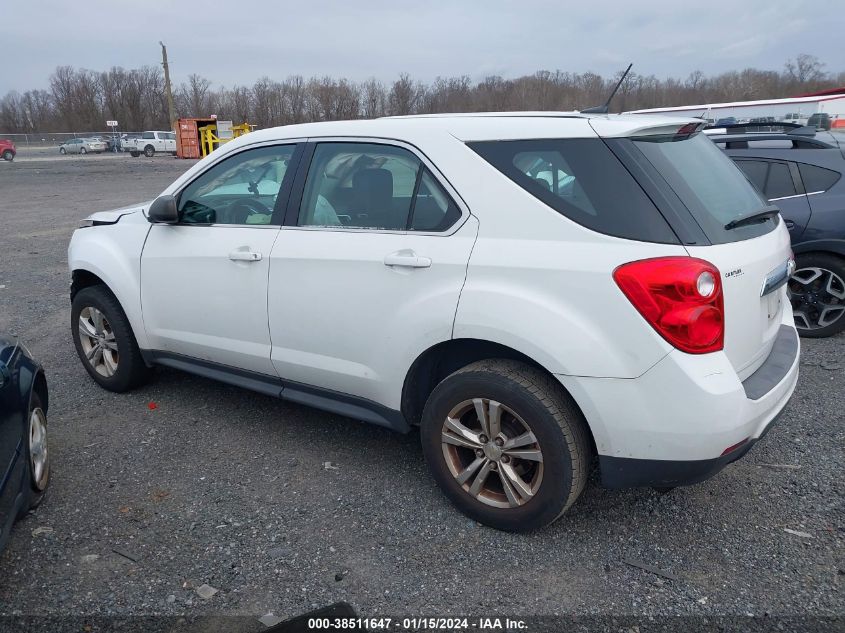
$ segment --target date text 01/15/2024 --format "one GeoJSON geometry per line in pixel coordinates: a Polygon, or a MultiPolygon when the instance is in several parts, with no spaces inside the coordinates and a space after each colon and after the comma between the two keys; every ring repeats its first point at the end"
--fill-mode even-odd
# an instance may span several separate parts
{"type": "Polygon", "coordinates": [[[479,631],[524,630],[527,625],[523,620],[494,617],[483,617],[472,619],[464,617],[427,617],[383,618],[374,617],[370,618],[311,618],[308,622],[308,630],[371,630],[440,631],[452,631],[475,630],[479,631]]]}

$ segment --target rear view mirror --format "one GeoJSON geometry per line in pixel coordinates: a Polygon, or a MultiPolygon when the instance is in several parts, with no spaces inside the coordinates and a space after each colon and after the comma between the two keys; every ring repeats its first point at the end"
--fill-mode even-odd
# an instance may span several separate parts
{"type": "Polygon", "coordinates": [[[179,221],[177,206],[175,197],[171,195],[162,195],[153,201],[148,210],[148,220],[153,223],[164,223],[173,224],[179,221]]]}

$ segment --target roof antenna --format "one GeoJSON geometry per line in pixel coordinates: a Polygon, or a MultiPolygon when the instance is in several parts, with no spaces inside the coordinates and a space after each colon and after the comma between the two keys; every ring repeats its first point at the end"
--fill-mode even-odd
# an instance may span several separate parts
{"type": "Polygon", "coordinates": [[[631,62],[617,83],[607,100],[603,105],[591,107],[580,111],[582,113],[589,113],[604,114],[608,113],[609,105],[618,90],[630,71],[633,65],[631,62]]]}

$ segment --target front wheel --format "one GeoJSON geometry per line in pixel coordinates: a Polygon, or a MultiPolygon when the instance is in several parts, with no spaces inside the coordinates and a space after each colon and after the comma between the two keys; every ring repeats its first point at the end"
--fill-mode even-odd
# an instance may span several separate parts
{"type": "Polygon", "coordinates": [[[148,145],[144,148],[144,152],[143,152],[146,157],[153,157],[155,153],[155,150],[153,146],[149,145],[148,145]]]}
{"type": "Polygon", "coordinates": [[[3,152],[2,158],[6,161],[11,162],[14,158],[14,154],[11,150],[7,150],[3,152]]]}
{"type": "Polygon", "coordinates": [[[99,285],[81,289],[72,299],[71,324],[74,343],[79,357],[90,376],[102,387],[110,391],[123,392],[144,382],[150,373],[142,358],[130,324],[118,301],[105,286],[99,285]]]}
{"type": "Polygon", "coordinates": [[[450,375],[435,388],[425,406],[421,427],[421,436],[424,454],[434,479],[445,494],[464,514],[491,527],[509,531],[531,531],[553,522],[573,504],[585,486],[591,455],[585,420],[568,395],[553,378],[526,364],[509,360],[487,360],[474,363],[450,375]]]}
{"type": "Polygon", "coordinates": [[[140,152],[136,151],[130,151],[130,153],[131,157],[136,158],[140,156],[140,152]]]}
{"type": "Polygon", "coordinates": [[[84,155],[88,153],[86,148],[82,147],[81,149],[80,147],[79,153],[82,155],[84,155]]]}
{"type": "Polygon", "coordinates": [[[828,253],[809,253],[796,256],[796,270],[788,283],[788,294],[793,311],[796,327],[801,337],[818,338],[828,337],[845,330],[845,259],[828,253]]]}

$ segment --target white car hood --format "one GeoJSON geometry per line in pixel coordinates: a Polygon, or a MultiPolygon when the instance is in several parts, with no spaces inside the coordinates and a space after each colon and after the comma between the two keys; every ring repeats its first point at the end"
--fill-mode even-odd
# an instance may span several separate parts
{"type": "Polygon", "coordinates": [[[92,214],[85,219],[94,223],[101,224],[112,224],[117,223],[120,218],[124,216],[141,212],[153,201],[147,201],[145,202],[129,206],[113,210],[98,212],[92,214]]]}

